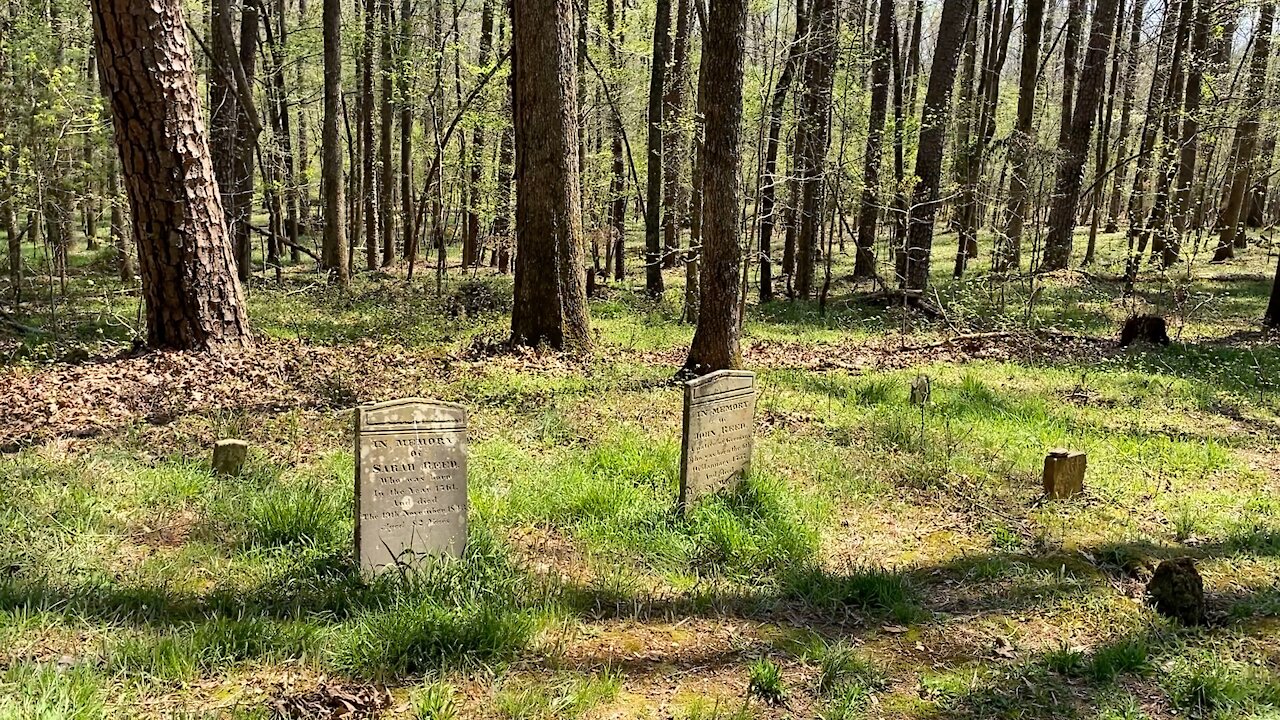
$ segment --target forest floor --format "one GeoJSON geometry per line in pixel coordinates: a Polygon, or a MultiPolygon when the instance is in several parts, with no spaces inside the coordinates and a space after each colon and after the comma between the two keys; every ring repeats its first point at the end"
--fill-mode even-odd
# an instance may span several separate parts
{"type": "Polygon", "coordinates": [[[1259,244],[1228,265],[1182,264],[1166,277],[1144,269],[1136,301],[1121,298],[1120,238],[1104,236],[1096,267],[995,283],[979,259],[965,281],[951,281],[952,236],[936,255],[936,318],[862,301],[872,288],[850,284],[848,256],[838,257],[825,314],[816,302],[749,303],[743,348],[760,386],[753,476],[739,489],[676,515],[681,393],[672,380],[693,331],[680,321],[680,268],[661,302],[645,298],[636,259],[625,283],[606,284],[590,305],[596,346],[590,358],[502,350],[511,308],[511,281],[485,270],[465,279],[453,268],[439,296],[431,275],[406,285],[402,273],[361,275],[342,293],[300,267],[251,282],[247,297],[259,341],[254,350],[211,355],[136,352],[137,290],[113,279],[109,251],[75,253],[64,293],[33,254],[25,301],[0,334],[0,717],[308,717],[307,712],[404,718],[1071,718],[1280,717],[1280,355],[1275,336],[1258,331],[1276,258],[1259,244]],[[364,583],[352,565],[353,406],[412,394],[465,404],[471,410],[470,545],[465,560],[364,583]],[[1189,629],[1164,620],[1144,604],[1144,582],[1161,558],[1196,557],[1208,594],[1210,624],[1189,629]],[[1085,495],[1047,502],[1039,486],[1043,455],[1056,445],[1088,451],[1085,495]],[[1163,312],[1171,321],[1172,346],[1117,348],[1118,325],[1133,310],[1163,312]],[[208,471],[212,441],[234,435],[252,443],[246,474],[230,479],[208,471]],[[921,372],[932,378],[932,400],[923,410],[908,403],[909,384],[921,372]]]}

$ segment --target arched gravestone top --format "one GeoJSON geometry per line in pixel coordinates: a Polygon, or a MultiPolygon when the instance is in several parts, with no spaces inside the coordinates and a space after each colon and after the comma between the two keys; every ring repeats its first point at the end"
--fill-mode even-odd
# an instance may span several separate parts
{"type": "Polygon", "coordinates": [[[424,556],[438,555],[461,556],[467,539],[467,411],[463,406],[419,398],[406,398],[357,407],[355,415],[356,460],[356,555],[363,573],[372,574],[399,563],[409,565],[424,556]]]}
{"type": "Polygon", "coordinates": [[[755,372],[723,369],[686,382],[685,389],[681,465],[680,503],[685,509],[699,497],[728,487],[749,472],[753,447],[754,415],[756,400],[755,372]]]}

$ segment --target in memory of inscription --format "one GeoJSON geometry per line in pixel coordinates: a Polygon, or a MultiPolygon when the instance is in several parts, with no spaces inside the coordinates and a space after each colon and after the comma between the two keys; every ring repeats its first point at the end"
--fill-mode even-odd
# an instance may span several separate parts
{"type": "Polygon", "coordinates": [[[461,406],[416,398],[408,398],[357,407],[355,416],[356,494],[355,550],[362,572],[369,575],[399,564],[411,564],[420,557],[438,555],[461,556],[467,540],[467,411],[461,406]]]}
{"type": "Polygon", "coordinates": [[[747,371],[725,370],[709,374],[685,383],[680,495],[680,505],[685,508],[702,496],[724,489],[739,480],[749,471],[753,447],[754,414],[756,401],[755,373],[747,371]]]}

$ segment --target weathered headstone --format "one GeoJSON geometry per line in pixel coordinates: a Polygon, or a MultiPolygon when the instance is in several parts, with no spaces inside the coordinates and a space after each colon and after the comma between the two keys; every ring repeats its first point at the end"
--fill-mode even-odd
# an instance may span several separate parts
{"type": "Polygon", "coordinates": [[[231,476],[238,476],[241,472],[246,459],[248,446],[247,442],[237,439],[225,439],[215,442],[211,464],[213,472],[231,476]]]}
{"type": "Polygon", "coordinates": [[[1053,498],[1066,498],[1083,492],[1083,485],[1087,464],[1086,453],[1059,448],[1053,448],[1046,457],[1043,474],[1043,484],[1046,495],[1053,498]]]}
{"type": "Polygon", "coordinates": [[[462,406],[415,398],[409,398],[358,407],[356,413],[356,553],[362,572],[367,574],[426,555],[461,556],[467,540],[467,412],[462,406]]]}
{"type": "Polygon", "coordinates": [[[685,383],[681,467],[680,504],[686,508],[699,497],[726,488],[749,471],[753,446],[754,414],[756,402],[755,372],[726,370],[709,374],[685,383]]]}

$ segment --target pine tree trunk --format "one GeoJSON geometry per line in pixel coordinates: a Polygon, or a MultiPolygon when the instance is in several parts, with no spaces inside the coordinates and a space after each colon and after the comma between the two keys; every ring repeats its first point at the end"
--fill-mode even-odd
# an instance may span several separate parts
{"type": "Polygon", "coordinates": [[[928,283],[935,217],[940,199],[940,186],[944,145],[947,131],[952,89],[969,13],[969,0],[943,0],[941,20],[923,106],[915,169],[916,182],[912,195],[905,251],[900,259],[899,275],[906,290],[923,291],[928,283]]]}
{"type": "Polygon", "coordinates": [[[96,50],[104,85],[112,107],[116,142],[119,148],[139,252],[149,342],[152,346],[182,349],[202,349],[220,345],[249,345],[251,336],[211,162],[187,32],[178,0],[94,0],[91,4],[96,50]]]}
{"type": "Polygon", "coordinates": [[[572,0],[514,0],[513,25],[514,121],[516,156],[516,220],[518,249],[515,264],[515,299],[512,317],[512,339],[515,344],[586,348],[590,345],[589,326],[582,261],[584,254],[581,221],[578,168],[577,85],[572,0]]]}
{"type": "Polygon", "coordinates": [[[701,287],[698,321],[684,369],[697,374],[741,366],[739,284],[741,262],[739,241],[741,133],[743,103],[743,72],[747,15],[747,0],[711,0],[708,22],[704,39],[698,91],[705,120],[702,198],[703,209],[701,287]]]}
{"type": "Polygon", "coordinates": [[[1095,6],[1086,54],[1074,103],[1070,135],[1057,171],[1041,270],[1064,269],[1069,262],[1084,168],[1102,95],[1118,0],[1098,0],[1095,6]]]}

